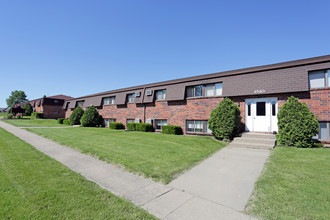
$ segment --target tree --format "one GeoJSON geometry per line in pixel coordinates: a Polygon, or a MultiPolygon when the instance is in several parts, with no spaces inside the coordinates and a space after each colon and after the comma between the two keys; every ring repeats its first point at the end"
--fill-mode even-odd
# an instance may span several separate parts
{"type": "Polygon", "coordinates": [[[92,105],[93,106],[88,107],[81,118],[81,125],[84,127],[95,127],[99,125],[100,125],[100,117],[98,112],[96,108],[92,105]]]}
{"type": "Polygon", "coordinates": [[[226,139],[231,139],[240,132],[241,128],[241,121],[240,110],[238,106],[230,99],[228,98],[224,98],[219,104],[211,113],[210,118],[208,122],[209,129],[213,132],[212,133],[215,137],[216,138],[221,140],[226,139]]]}
{"type": "Polygon", "coordinates": [[[69,119],[70,125],[80,125],[80,121],[82,116],[83,116],[84,112],[84,110],[79,106],[75,108],[71,115],[69,119]]]}
{"type": "Polygon", "coordinates": [[[281,145],[304,148],[313,147],[319,146],[318,145],[315,140],[311,138],[319,133],[319,124],[316,117],[310,112],[306,103],[302,103],[297,100],[299,99],[292,96],[287,99],[289,100],[280,108],[278,115],[278,128],[279,130],[277,136],[278,144],[281,145]]]}
{"type": "Polygon", "coordinates": [[[48,96],[44,95],[43,98],[46,98],[48,96]]]}
{"type": "Polygon", "coordinates": [[[27,116],[31,116],[31,114],[33,111],[33,109],[30,103],[29,102],[25,104],[22,108],[25,109],[25,115],[27,116]]]}
{"type": "Polygon", "coordinates": [[[16,104],[17,104],[28,101],[27,98],[27,97],[24,91],[20,91],[16,90],[14,91],[12,91],[10,96],[6,100],[8,107],[12,107],[16,104]]]}

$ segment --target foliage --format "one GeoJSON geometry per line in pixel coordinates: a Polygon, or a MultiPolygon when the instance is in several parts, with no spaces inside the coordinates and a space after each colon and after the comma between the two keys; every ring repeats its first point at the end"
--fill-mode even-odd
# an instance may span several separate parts
{"type": "Polygon", "coordinates": [[[43,113],[34,112],[32,113],[31,114],[31,119],[30,117],[31,120],[36,119],[44,118],[43,117],[43,113]]]}
{"type": "Polygon", "coordinates": [[[10,109],[6,112],[9,114],[12,114],[12,108],[8,108],[10,109]]]}
{"type": "Polygon", "coordinates": [[[12,91],[10,96],[6,100],[8,107],[12,107],[16,104],[17,104],[28,101],[27,98],[27,97],[24,91],[20,91],[16,90],[14,91],[12,91]]]}
{"type": "Polygon", "coordinates": [[[63,124],[63,121],[66,119],[64,118],[58,118],[57,121],[59,124],[63,124]]]}
{"type": "Polygon", "coordinates": [[[153,125],[148,123],[137,123],[136,126],[136,128],[134,128],[138,131],[147,132],[153,132],[154,130],[153,125]]]}
{"type": "Polygon", "coordinates": [[[12,114],[8,114],[7,117],[7,119],[12,119],[13,117],[13,115],[12,114]]]}
{"type": "Polygon", "coordinates": [[[64,119],[63,121],[63,125],[70,125],[70,121],[68,119],[64,119]]]}
{"type": "Polygon", "coordinates": [[[238,106],[230,99],[228,98],[224,98],[219,104],[211,113],[210,118],[208,122],[209,129],[213,132],[212,133],[215,137],[216,138],[221,140],[226,139],[231,139],[240,132],[241,128],[241,121],[240,110],[238,106]]]}
{"type": "Polygon", "coordinates": [[[21,107],[24,109],[25,109],[25,111],[24,115],[28,116],[32,116],[31,115],[33,111],[33,110],[32,106],[29,102],[25,104],[21,107]]]}
{"type": "Polygon", "coordinates": [[[114,123],[110,123],[109,126],[110,129],[125,129],[125,125],[124,127],[123,123],[117,122],[112,122],[114,123]]]}
{"type": "Polygon", "coordinates": [[[183,133],[183,131],[181,127],[180,126],[172,125],[163,125],[162,128],[162,133],[167,134],[182,135],[183,133]]]}
{"type": "Polygon", "coordinates": [[[127,130],[131,130],[135,131],[136,129],[136,125],[139,123],[128,123],[127,126],[127,130]]]}
{"type": "Polygon", "coordinates": [[[292,96],[288,98],[288,100],[281,108],[278,114],[278,132],[277,136],[278,144],[281,145],[306,148],[319,146],[316,141],[311,138],[319,133],[319,124],[316,117],[310,112],[308,108],[306,103],[302,103],[297,100],[299,99],[292,96]]]}
{"type": "Polygon", "coordinates": [[[81,122],[80,122],[82,115],[83,117],[84,111],[80,106],[79,106],[75,108],[71,115],[69,119],[70,123],[70,125],[80,125],[81,122]]]}
{"type": "Polygon", "coordinates": [[[100,118],[99,114],[96,108],[92,105],[93,106],[88,107],[81,118],[81,125],[84,127],[95,127],[101,125],[100,118]]]}

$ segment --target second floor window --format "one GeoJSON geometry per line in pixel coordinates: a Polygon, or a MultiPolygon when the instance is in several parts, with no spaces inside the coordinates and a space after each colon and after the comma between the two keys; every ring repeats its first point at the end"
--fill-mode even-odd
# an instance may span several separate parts
{"type": "Polygon", "coordinates": [[[134,103],[135,101],[135,93],[131,94],[130,93],[127,97],[128,99],[128,103],[134,103]]]}
{"type": "Polygon", "coordinates": [[[329,87],[330,85],[330,69],[326,70],[322,70],[309,72],[309,87],[312,88],[316,88],[329,87]]]}
{"type": "Polygon", "coordinates": [[[198,86],[193,86],[187,87],[187,89],[186,93],[187,97],[202,97],[203,95],[203,86],[201,85],[196,85],[198,86]]]}
{"type": "Polygon", "coordinates": [[[165,90],[160,90],[156,91],[156,100],[165,100],[166,94],[166,90],[164,89],[165,90]]]}
{"type": "Polygon", "coordinates": [[[221,96],[222,94],[222,83],[217,83],[215,84],[207,84],[205,87],[205,96],[221,96]]]}
{"type": "Polygon", "coordinates": [[[83,107],[84,106],[84,102],[86,101],[77,101],[76,106],[77,108],[78,106],[83,107]]]}
{"type": "Polygon", "coordinates": [[[105,97],[107,98],[103,98],[103,103],[101,104],[106,105],[115,104],[115,97],[105,97]]]}
{"type": "Polygon", "coordinates": [[[70,102],[67,102],[66,105],[65,110],[67,110],[70,104],[70,102]]]}

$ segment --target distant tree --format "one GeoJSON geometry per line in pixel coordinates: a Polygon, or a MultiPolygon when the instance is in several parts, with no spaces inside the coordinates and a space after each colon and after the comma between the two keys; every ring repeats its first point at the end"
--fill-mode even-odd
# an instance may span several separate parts
{"type": "Polygon", "coordinates": [[[27,116],[31,116],[31,114],[33,111],[32,105],[28,102],[29,103],[26,103],[23,107],[24,110],[25,108],[25,115],[27,116]]]}
{"type": "Polygon", "coordinates": [[[46,98],[48,96],[44,95],[43,98],[46,98]]]}
{"type": "Polygon", "coordinates": [[[27,98],[27,97],[24,91],[20,91],[16,90],[14,91],[12,91],[10,96],[6,100],[8,107],[12,107],[16,104],[17,104],[28,101],[27,98]]]}

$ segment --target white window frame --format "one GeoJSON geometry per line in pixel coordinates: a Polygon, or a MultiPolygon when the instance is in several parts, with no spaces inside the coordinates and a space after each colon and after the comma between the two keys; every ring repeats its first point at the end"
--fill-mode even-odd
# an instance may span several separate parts
{"type": "Polygon", "coordinates": [[[155,129],[157,130],[161,130],[162,128],[162,126],[167,125],[167,119],[156,119],[154,120],[155,122],[155,129]],[[161,128],[158,128],[159,127],[161,128]]]}
{"type": "Polygon", "coordinates": [[[131,93],[133,94],[129,94],[128,93],[127,98],[128,103],[134,103],[135,101],[135,93],[131,93]]]}
{"type": "Polygon", "coordinates": [[[213,84],[206,84],[205,87],[205,97],[219,96],[223,96],[222,95],[223,86],[222,83],[215,83],[213,84]],[[220,90],[221,91],[220,94],[217,94],[217,87],[222,87],[218,89],[220,90]],[[208,91],[212,91],[212,94],[210,95],[208,95],[208,91]]]}
{"type": "Polygon", "coordinates": [[[85,101],[83,100],[81,101],[77,101],[76,103],[76,107],[81,106],[79,107],[83,107],[85,103],[85,101]]]}
{"type": "Polygon", "coordinates": [[[157,90],[155,93],[155,99],[158,100],[165,100],[166,96],[166,89],[162,89],[164,90],[157,90]]]}
{"type": "Polygon", "coordinates": [[[115,104],[115,96],[110,96],[112,97],[104,97],[102,100],[102,104],[105,105],[115,104]]]}
{"type": "Polygon", "coordinates": [[[131,123],[135,123],[135,119],[126,119],[126,124],[131,123]]]}
{"type": "Polygon", "coordinates": [[[189,133],[201,133],[210,134],[211,132],[212,131],[208,129],[208,120],[186,120],[186,132],[189,133]],[[193,128],[189,128],[188,124],[190,123],[188,122],[193,122],[192,125],[193,123],[193,128]],[[199,126],[201,122],[202,127],[200,128],[196,128],[199,123],[199,126]],[[200,129],[203,131],[196,131],[196,129],[200,129]],[[189,130],[192,129],[194,130],[189,130]]]}
{"type": "Polygon", "coordinates": [[[196,85],[192,86],[188,86],[186,89],[186,94],[187,98],[203,97],[203,92],[204,94],[203,89],[204,86],[203,85],[196,85]],[[197,97],[196,92],[197,90],[196,89],[197,87],[201,87],[201,95],[198,95],[197,97]],[[192,96],[188,96],[188,90],[191,89],[192,89],[192,96]]]}
{"type": "Polygon", "coordinates": [[[330,122],[327,122],[319,121],[319,132],[316,136],[317,139],[325,141],[329,141],[330,139],[330,122]],[[322,139],[320,138],[321,136],[321,123],[325,123],[326,125],[326,135],[327,135],[326,139],[322,139]]]}
{"type": "Polygon", "coordinates": [[[320,88],[330,87],[330,69],[328,69],[324,70],[310,71],[308,74],[308,79],[309,87],[310,89],[314,89],[315,88],[315,89],[320,88]],[[311,75],[313,75],[314,74],[323,74],[323,78],[322,76],[324,82],[322,86],[317,87],[311,87],[311,75]]]}

